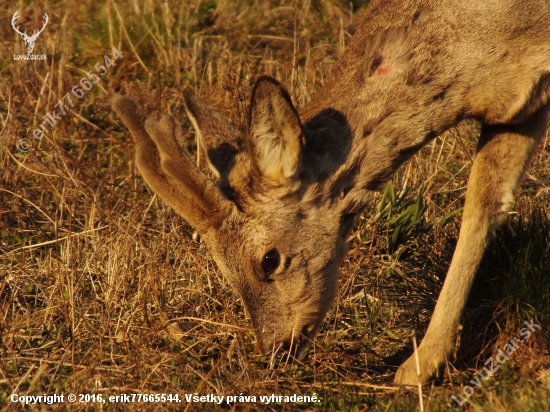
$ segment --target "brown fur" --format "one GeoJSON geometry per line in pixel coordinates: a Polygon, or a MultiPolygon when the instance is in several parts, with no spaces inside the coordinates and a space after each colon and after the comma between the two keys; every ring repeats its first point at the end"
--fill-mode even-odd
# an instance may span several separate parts
{"type": "MultiPolygon", "coordinates": [[[[461,315],[478,265],[489,238],[509,210],[516,189],[537,146],[547,129],[550,93],[550,3],[546,0],[420,0],[402,1],[373,0],[366,17],[340,61],[333,76],[309,104],[297,112],[285,90],[273,78],[261,77],[252,94],[249,132],[245,137],[191,92],[185,94],[186,109],[200,137],[202,146],[219,183],[215,187],[175,142],[173,120],[167,117],[159,122],[145,118],[128,98],[116,97],[112,104],[135,136],[137,165],[149,186],[196,228],[203,238],[220,269],[241,296],[263,348],[268,351],[281,343],[297,345],[299,358],[305,354],[334,297],[347,238],[355,218],[366,204],[367,190],[382,187],[401,164],[432,139],[460,121],[470,117],[484,123],[466,197],[462,227],[453,260],[425,338],[419,348],[421,382],[426,382],[453,352],[461,315]]],[[[416,364],[410,358],[400,367],[395,381],[409,385],[417,384],[416,364]]]]}

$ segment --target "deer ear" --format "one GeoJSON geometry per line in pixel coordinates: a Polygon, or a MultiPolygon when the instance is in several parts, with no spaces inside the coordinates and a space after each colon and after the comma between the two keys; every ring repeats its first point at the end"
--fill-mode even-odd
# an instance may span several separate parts
{"type": "Polygon", "coordinates": [[[220,181],[225,181],[235,162],[235,157],[238,152],[242,150],[244,143],[239,132],[221,115],[212,109],[200,99],[191,91],[191,90],[187,89],[184,92],[184,100],[185,108],[189,118],[193,125],[198,136],[199,145],[203,154],[205,154],[209,167],[220,181]]]}
{"type": "Polygon", "coordinates": [[[292,103],[290,96],[286,91],[277,81],[270,77],[262,76],[258,80],[253,90],[250,109],[249,146],[254,160],[264,177],[283,185],[297,170],[303,145],[302,126],[297,112],[292,103]]]}

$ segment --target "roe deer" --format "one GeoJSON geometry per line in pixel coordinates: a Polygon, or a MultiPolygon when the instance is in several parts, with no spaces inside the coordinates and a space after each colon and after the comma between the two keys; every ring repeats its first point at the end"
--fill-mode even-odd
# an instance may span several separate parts
{"type": "MultiPolygon", "coordinates": [[[[218,182],[209,181],[175,139],[175,123],[168,115],[159,121],[144,117],[130,98],[114,97],[113,106],[135,137],[137,167],[148,185],[195,228],[207,245],[220,270],[243,300],[262,348],[267,351],[281,344],[297,347],[296,357],[304,357],[336,293],[340,264],[346,252],[346,240],[356,218],[366,205],[368,191],[380,188],[389,180],[396,169],[428,142],[463,119],[472,118],[482,122],[481,133],[469,181],[458,244],[426,334],[418,350],[421,382],[427,382],[453,352],[463,309],[480,259],[490,236],[507,215],[517,187],[539,142],[546,133],[550,101],[550,0],[373,0],[359,29],[335,69],[331,79],[306,106],[296,111],[286,90],[275,80],[266,76],[259,78],[252,92],[248,133],[244,135],[187,89],[184,93],[185,107],[218,182]]],[[[414,358],[409,358],[398,370],[395,381],[409,386],[419,382],[414,358]]]]}

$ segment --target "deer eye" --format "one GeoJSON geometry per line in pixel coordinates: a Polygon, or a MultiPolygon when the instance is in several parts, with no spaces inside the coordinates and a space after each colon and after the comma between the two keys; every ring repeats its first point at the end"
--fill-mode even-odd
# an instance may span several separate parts
{"type": "Polygon", "coordinates": [[[270,249],[265,255],[262,261],[262,268],[266,277],[268,277],[272,272],[276,270],[279,265],[280,261],[280,257],[279,252],[275,249],[270,249]]]}

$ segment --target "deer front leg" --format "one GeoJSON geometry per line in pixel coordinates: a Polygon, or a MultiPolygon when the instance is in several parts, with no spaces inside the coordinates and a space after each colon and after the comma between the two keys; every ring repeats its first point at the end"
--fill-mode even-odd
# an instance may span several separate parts
{"type": "Polygon", "coordinates": [[[458,241],[449,270],[425,336],[418,350],[420,377],[419,379],[414,353],[399,369],[395,378],[396,383],[411,386],[427,382],[453,354],[460,319],[477,269],[488,241],[498,226],[505,218],[513,202],[515,191],[539,142],[546,132],[548,117],[548,106],[541,109],[524,123],[512,125],[483,126],[467,190],[462,224],[458,241]]]}

